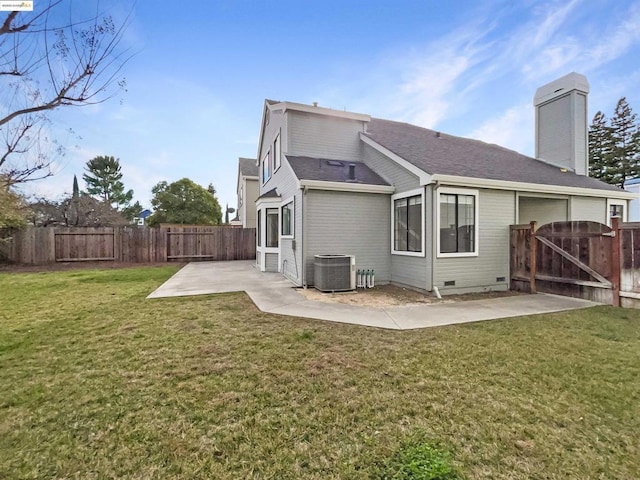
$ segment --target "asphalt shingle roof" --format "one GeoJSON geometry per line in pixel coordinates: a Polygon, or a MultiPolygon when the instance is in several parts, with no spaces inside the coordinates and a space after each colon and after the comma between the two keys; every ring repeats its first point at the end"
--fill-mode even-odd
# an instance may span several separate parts
{"type": "Polygon", "coordinates": [[[285,155],[296,176],[300,180],[310,180],[325,181],[388,186],[389,184],[376,173],[363,163],[359,162],[342,160],[335,160],[309,157],[285,155]],[[355,180],[349,179],[349,165],[355,165],[355,180]]]}
{"type": "Polygon", "coordinates": [[[561,172],[560,168],[502,147],[477,140],[454,136],[410,124],[373,118],[368,125],[365,135],[427,173],[540,184],[616,191],[621,192],[619,188],[589,177],[576,174],[572,172],[561,172]]]}
{"type": "Polygon", "coordinates": [[[239,157],[239,172],[241,176],[249,176],[258,177],[258,167],[256,164],[256,159],[245,158],[239,157]]]}

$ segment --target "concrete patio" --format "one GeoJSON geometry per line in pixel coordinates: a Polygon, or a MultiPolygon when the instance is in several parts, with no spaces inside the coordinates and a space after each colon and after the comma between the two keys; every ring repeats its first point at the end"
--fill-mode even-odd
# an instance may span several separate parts
{"type": "Polygon", "coordinates": [[[375,308],[307,300],[281,274],[260,272],[254,268],[254,261],[234,261],[230,262],[205,262],[189,263],[166,282],[148,296],[148,299],[245,291],[256,305],[263,312],[389,329],[402,330],[415,329],[512,317],[556,312],[596,306],[597,303],[585,300],[548,294],[522,295],[451,303],[398,306],[375,308]]]}

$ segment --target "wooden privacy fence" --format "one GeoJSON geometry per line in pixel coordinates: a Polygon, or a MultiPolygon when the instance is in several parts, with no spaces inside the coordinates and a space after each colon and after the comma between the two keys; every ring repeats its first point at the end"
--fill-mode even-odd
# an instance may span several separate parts
{"type": "Polygon", "coordinates": [[[24,264],[44,264],[57,262],[112,261],[131,263],[146,263],[171,261],[224,260],[243,260],[255,258],[255,229],[246,229],[221,226],[201,226],[152,228],[132,226],[116,227],[33,227],[11,232],[9,244],[4,247],[3,253],[9,261],[24,264]]]}
{"type": "Polygon", "coordinates": [[[615,217],[612,228],[596,222],[584,221],[556,222],[537,228],[537,224],[511,226],[510,253],[511,289],[533,293],[538,291],[582,298],[615,305],[634,306],[640,299],[640,223],[620,223],[615,217]]]}

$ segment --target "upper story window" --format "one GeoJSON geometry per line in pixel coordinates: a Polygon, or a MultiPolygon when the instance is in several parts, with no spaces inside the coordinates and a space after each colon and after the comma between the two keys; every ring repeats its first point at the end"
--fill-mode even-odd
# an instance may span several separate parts
{"type": "Polygon", "coordinates": [[[281,161],[281,147],[280,134],[278,133],[274,141],[274,149],[273,147],[274,156],[273,154],[274,160],[274,167],[273,171],[275,172],[280,167],[281,161]]]}
{"type": "Polygon", "coordinates": [[[243,204],[243,188],[241,185],[238,196],[238,200],[239,206],[242,206],[243,204]]]}
{"type": "Polygon", "coordinates": [[[438,208],[438,250],[439,256],[474,256],[478,254],[477,234],[478,226],[477,191],[469,191],[462,189],[448,189],[442,188],[439,193],[438,208]]]}
{"type": "Polygon", "coordinates": [[[392,253],[397,254],[424,256],[424,223],[425,219],[423,194],[421,190],[411,191],[392,196],[392,214],[393,218],[392,223],[393,227],[392,238],[393,244],[392,253]]]}
{"type": "Polygon", "coordinates": [[[263,159],[262,164],[262,182],[263,184],[267,182],[270,178],[271,174],[270,165],[270,150],[265,156],[263,159]]]}

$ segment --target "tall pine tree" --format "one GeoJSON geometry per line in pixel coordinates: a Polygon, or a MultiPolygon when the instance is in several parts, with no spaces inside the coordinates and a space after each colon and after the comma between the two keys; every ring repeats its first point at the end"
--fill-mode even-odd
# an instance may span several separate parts
{"type": "Polygon", "coordinates": [[[599,110],[595,115],[589,129],[589,175],[608,183],[613,184],[617,181],[617,169],[611,163],[611,157],[613,145],[612,131],[608,124],[606,115],[599,110]]]}
{"type": "Polygon", "coordinates": [[[638,133],[637,114],[633,113],[625,97],[622,97],[618,102],[613,116],[611,120],[612,143],[611,164],[616,166],[617,170],[616,179],[613,183],[623,187],[626,180],[640,175],[640,146],[638,143],[638,133]]]}
{"type": "Polygon", "coordinates": [[[83,179],[86,184],[86,189],[87,193],[98,198],[118,210],[120,210],[127,207],[133,198],[133,190],[129,190],[125,192],[119,160],[111,156],[99,156],[87,162],[86,167],[87,173],[83,173],[83,179]]]}

